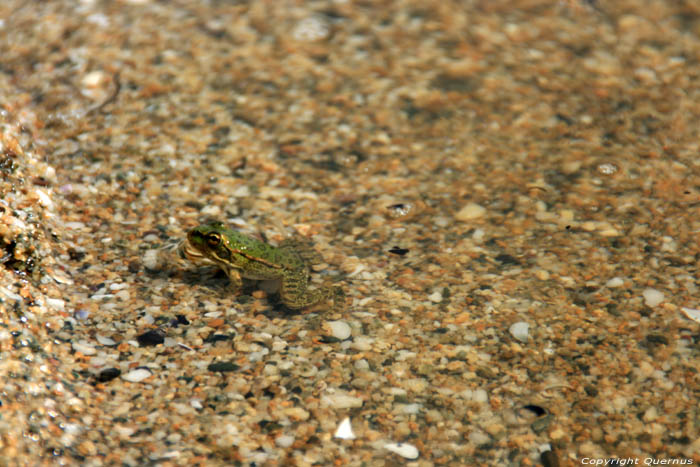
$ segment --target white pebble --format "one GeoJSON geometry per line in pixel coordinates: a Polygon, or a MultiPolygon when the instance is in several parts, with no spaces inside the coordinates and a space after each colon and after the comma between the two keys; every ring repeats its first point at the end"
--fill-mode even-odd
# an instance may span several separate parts
{"type": "Polygon", "coordinates": [[[612,278],[606,282],[606,287],[611,288],[615,288],[620,287],[624,285],[624,281],[622,278],[618,277],[613,277],[615,278],[612,278]]]}
{"type": "Polygon", "coordinates": [[[487,443],[490,442],[490,437],[486,434],[480,431],[472,431],[474,432],[470,433],[468,437],[469,441],[476,445],[482,445],[487,443]]]}
{"type": "Polygon", "coordinates": [[[200,399],[196,399],[196,398],[190,400],[190,405],[194,408],[198,410],[204,409],[200,399]]]}
{"type": "Polygon", "coordinates": [[[419,455],[418,449],[414,446],[410,444],[406,443],[388,443],[383,447],[388,450],[405,458],[410,459],[417,459],[419,455]]]}
{"type": "Polygon", "coordinates": [[[347,439],[351,440],[356,438],[351,425],[350,419],[351,418],[347,417],[342,420],[337,429],[334,435],[335,438],[343,439],[347,439]]]}
{"type": "Polygon", "coordinates": [[[318,16],[312,16],[303,19],[294,27],[292,34],[295,40],[302,41],[318,41],[327,38],[330,30],[328,25],[322,17],[318,16]]]}
{"type": "Polygon", "coordinates": [[[529,335],[529,324],[525,322],[517,322],[510,326],[509,330],[513,337],[519,341],[524,343],[528,341],[529,335]]]}
{"type": "Polygon", "coordinates": [[[122,378],[127,381],[132,382],[140,382],[152,375],[151,371],[145,368],[137,368],[123,375],[122,378]]]}
{"type": "Polygon", "coordinates": [[[352,344],[352,348],[358,351],[363,352],[371,350],[374,339],[366,336],[359,336],[354,339],[352,344]]]}
{"type": "Polygon", "coordinates": [[[368,361],[365,359],[360,359],[355,361],[354,366],[357,370],[362,370],[360,371],[368,370],[370,367],[368,361]]]}
{"type": "Polygon", "coordinates": [[[472,394],[472,400],[479,403],[486,403],[488,400],[488,393],[483,389],[476,389],[472,394]]]}
{"type": "Polygon", "coordinates": [[[112,339],[108,337],[98,334],[95,336],[97,341],[102,345],[107,346],[112,346],[116,345],[116,342],[112,339]]]}
{"type": "Polygon", "coordinates": [[[334,394],[329,394],[322,396],[321,401],[322,406],[332,407],[338,409],[358,408],[363,406],[363,400],[360,398],[341,393],[334,394]]]}
{"type": "Polygon", "coordinates": [[[643,294],[645,304],[649,307],[654,307],[658,305],[664,301],[664,293],[652,288],[648,288],[643,291],[642,296],[643,294]]]}
{"type": "Polygon", "coordinates": [[[409,404],[405,404],[402,408],[402,412],[406,414],[411,414],[415,415],[419,414],[420,411],[422,407],[422,405],[418,403],[413,403],[409,404]]]}
{"type": "Polygon", "coordinates": [[[275,440],[275,444],[279,446],[279,447],[286,448],[290,447],[294,442],[295,441],[295,437],[288,435],[280,435],[282,436],[278,436],[275,440]]]}
{"type": "Polygon", "coordinates": [[[38,188],[35,188],[35,194],[38,199],[40,204],[45,207],[49,209],[53,208],[53,202],[48,194],[42,190],[38,188]]]}
{"type": "Polygon", "coordinates": [[[463,207],[460,211],[456,213],[455,218],[460,221],[467,221],[475,219],[483,216],[486,212],[485,208],[475,203],[469,203],[463,207]]]}
{"type": "Polygon", "coordinates": [[[159,266],[159,251],[155,249],[151,249],[146,251],[143,256],[143,263],[145,268],[151,270],[157,270],[159,266]]]}
{"type": "Polygon", "coordinates": [[[130,292],[127,290],[121,290],[114,295],[114,296],[121,301],[128,301],[130,297],[130,292]]]}
{"type": "Polygon", "coordinates": [[[86,342],[81,340],[77,342],[73,342],[72,345],[73,350],[87,356],[96,354],[97,352],[95,348],[86,342]]]}
{"type": "Polygon", "coordinates": [[[351,328],[346,322],[342,321],[329,321],[326,323],[330,329],[332,336],[342,341],[348,339],[351,335],[351,328]]]}
{"type": "Polygon", "coordinates": [[[105,72],[99,71],[93,71],[88,73],[82,78],[82,82],[83,86],[90,88],[96,88],[105,77],[105,72]]]}
{"type": "Polygon", "coordinates": [[[690,319],[698,323],[700,323],[700,310],[696,309],[687,308],[683,307],[684,308],[681,308],[685,315],[690,319]]]}
{"type": "Polygon", "coordinates": [[[59,310],[63,310],[65,306],[65,301],[60,299],[51,298],[47,298],[46,300],[47,304],[51,307],[59,310]]]}
{"type": "Polygon", "coordinates": [[[443,297],[441,293],[436,291],[428,297],[430,301],[437,303],[441,302],[443,299],[443,297]]]}

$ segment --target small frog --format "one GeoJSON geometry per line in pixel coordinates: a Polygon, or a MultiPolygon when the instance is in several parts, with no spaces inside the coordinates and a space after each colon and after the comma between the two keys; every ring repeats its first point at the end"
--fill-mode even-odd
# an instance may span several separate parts
{"type": "Polygon", "coordinates": [[[296,242],[288,240],[276,247],[259,240],[244,235],[227,227],[222,222],[210,222],[191,229],[187,234],[187,238],[180,249],[181,255],[196,263],[217,265],[226,273],[235,289],[242,288],[242,278],[257,280],[280,280],[281,284],[279,293],[282,304],[291,309],[299,309],[315,305],[333,297],[334,308],[338,308],[344,301],[344,293],[340,287],[329,287],[313,290],[308,289],[310,271],[307,262],[314,258],[313,252],[307,251],[296,242]]]}

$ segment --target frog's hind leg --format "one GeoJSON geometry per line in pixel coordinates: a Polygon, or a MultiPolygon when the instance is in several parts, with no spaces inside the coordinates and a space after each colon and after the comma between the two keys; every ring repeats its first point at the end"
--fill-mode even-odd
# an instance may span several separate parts
{"type": "Polygon", "coordinates": [[[289,238],[282,241],[278,246],[278,248],[289,252],[300,258],[305,264],[310,265],[320,264],[324,262],[322,255],[316,250],[314,248],[311,242],[295,238],[289,238]]]}
{"type": "Polygon", "coordinates": [[[282,280],[280,291],[280,298],[284,305],[291,309],[299,309],[308,307],[319,303],[331,297],[330,289],[326,288],[311,290],[308,289],[308,285],[309,277],[308,272],[301,273],[296,277],[289,277],[282,280]]]}

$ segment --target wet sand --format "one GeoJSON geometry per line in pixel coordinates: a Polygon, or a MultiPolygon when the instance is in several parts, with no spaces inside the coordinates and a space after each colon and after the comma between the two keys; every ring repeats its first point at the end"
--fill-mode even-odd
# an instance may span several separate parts
{"type": "Polygon", "coordinates": [[[700,462],[699,357],[698,291],[700,59],[700,9],[691,2],[549,2],[533,0],[484,2],[159,2],[146,0],[33,2],[6,0],[0,10],[0,465],[370,465],[579,465],[615,457],[691,464],[700,462]],[[348,298],[341,312],[322,306],[296,312],[279,305],[270,284],[250,284],[236,295],[223,274],[182,262],[172,250],[192,226],[216,218],[275,245],[292,236],[310,240],[324,260],[313,268],[313,286],[340,285],[348,298]],[[353,434],[336,430],[347,417],[353,434]]]}

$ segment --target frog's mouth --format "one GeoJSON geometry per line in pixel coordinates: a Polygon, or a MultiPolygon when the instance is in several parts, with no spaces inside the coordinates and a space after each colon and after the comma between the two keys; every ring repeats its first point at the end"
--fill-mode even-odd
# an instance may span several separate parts
{"type": "Polygon", "coordinates": [[[189,241],[184,241],[179,249],[180,257],[196,263],[202,264],[213,263],[213,261],[206,257],[203,253],[193,246],[191,245],[189,241]]]}

